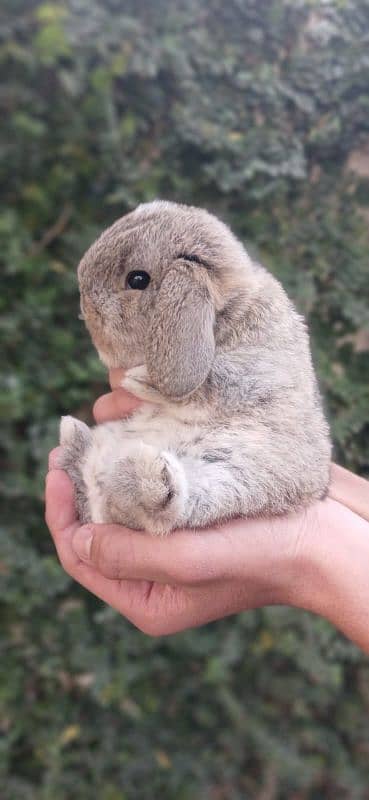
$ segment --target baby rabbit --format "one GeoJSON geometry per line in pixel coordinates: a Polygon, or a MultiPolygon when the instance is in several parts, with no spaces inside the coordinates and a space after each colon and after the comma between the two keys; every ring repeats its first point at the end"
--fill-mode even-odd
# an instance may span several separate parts
{"type": "Polygon", "coordinates": [[[126,370],[122,386],[145,402],[129,419],[102,424],[92,429],[72,417],[63,417],[61,425],[62,465],[75,484],[78,512],[82,521],[119,523],[160,535],[179,527],[199,527],[237,516],[280,514],[303,506],[324,495],[328,485],[331,445],[312,364],[306,328],[278,281],[261,266],[253,262],[228,227],[203,209],[167,202],[157,201],[142,205],[113,224],[87,251],[78,268],[82,314],[100,356],[107,368],[120,367],[126,370]]]}

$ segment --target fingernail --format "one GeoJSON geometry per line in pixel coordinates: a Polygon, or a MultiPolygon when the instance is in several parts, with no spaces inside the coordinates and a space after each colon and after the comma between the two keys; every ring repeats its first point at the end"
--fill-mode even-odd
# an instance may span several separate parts
{"type": "Polygon", "coordinates": [[[73,538],[72,542],[72,546],[76,554],[81,560],[86,561],[90,561],[91,548],[93,535],[93,531],[92,526],[87,526],[82,527],[78,529],[73,538]]]}

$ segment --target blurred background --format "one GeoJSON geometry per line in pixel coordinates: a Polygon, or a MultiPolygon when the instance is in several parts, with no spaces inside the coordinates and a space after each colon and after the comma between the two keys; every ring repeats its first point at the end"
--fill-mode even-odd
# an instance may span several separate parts
{"type": "Polygon", "coordinates": [[[203,205],[228,221],[247,246],[281,281],[309,322],[315,361],[334,437],[336,461],[363,475],[369,475],[369,308],[369,1],[361,0],[98,0],[0,0],[0,218],[2,382],[0,581],[0,800],[244,800],[369,799],[369,660],[321,619],[285,608],[259,610],[172,637],[151,640],[75,584],[60,569],[43,520],[43,482],[48,451],[56,443],[59,414],[71,413],[90,422],[92,401],[106,389],[106,377],[79,318],[76,264],[86,248],[105,226],[140,202],[159,197],[203,205]]]}

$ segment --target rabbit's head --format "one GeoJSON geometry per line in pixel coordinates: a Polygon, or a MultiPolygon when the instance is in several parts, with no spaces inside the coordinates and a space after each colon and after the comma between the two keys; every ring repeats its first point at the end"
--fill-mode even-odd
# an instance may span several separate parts
{"type": "Polygon", "coordinates": [[[184,397],[200,386],[208,375],[214,355],[218,317],[226,318],[231,303],[247,286],[250,275],[250,261],[244,249],[225,224],[204,210],[162,201],[142,205],[120,219],[102,234],[82,258],[78,269],[82,313],[91,336],[105,366],[128,368],[145,363],[153,383],[164,395],[174,398],[184,397]]]}

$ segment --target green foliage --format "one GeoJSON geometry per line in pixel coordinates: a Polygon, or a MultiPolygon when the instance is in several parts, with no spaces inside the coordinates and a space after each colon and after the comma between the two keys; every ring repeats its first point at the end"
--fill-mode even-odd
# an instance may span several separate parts
{"type": "Polygon", "coordinates": [[[369,670],[367,661],[324,622],[284,608],[254,612],[167,639],[150,640],[74,584],[59,568],[43,522],[43,481],[47,452],[56,442],[59,415],[69,411],[89,421],[92,400],[105,389],[105,376],[79,320],[75,266],[84,249],[108,223],[138,203],[159,196],[206,206],[228,220],[248,246],[280,278],[310,323],[315,359],[333,431],[337,460],[362,474],[369,474],[368,383],[369,58],[365,39],[369,24],[369,0],[272,0],[176,0],[70,0],[44,3],[37,0],[3,0],[0,12],[1,119],[0,178],[1,337],[4,343],[0,403],[3,420],[1,489],[3,497],[0,539],[0,585],[2,604],[0,703],[0,800],[80,800],[225,799],[346,798],[352,800],[368,797],[369,670]]]}

